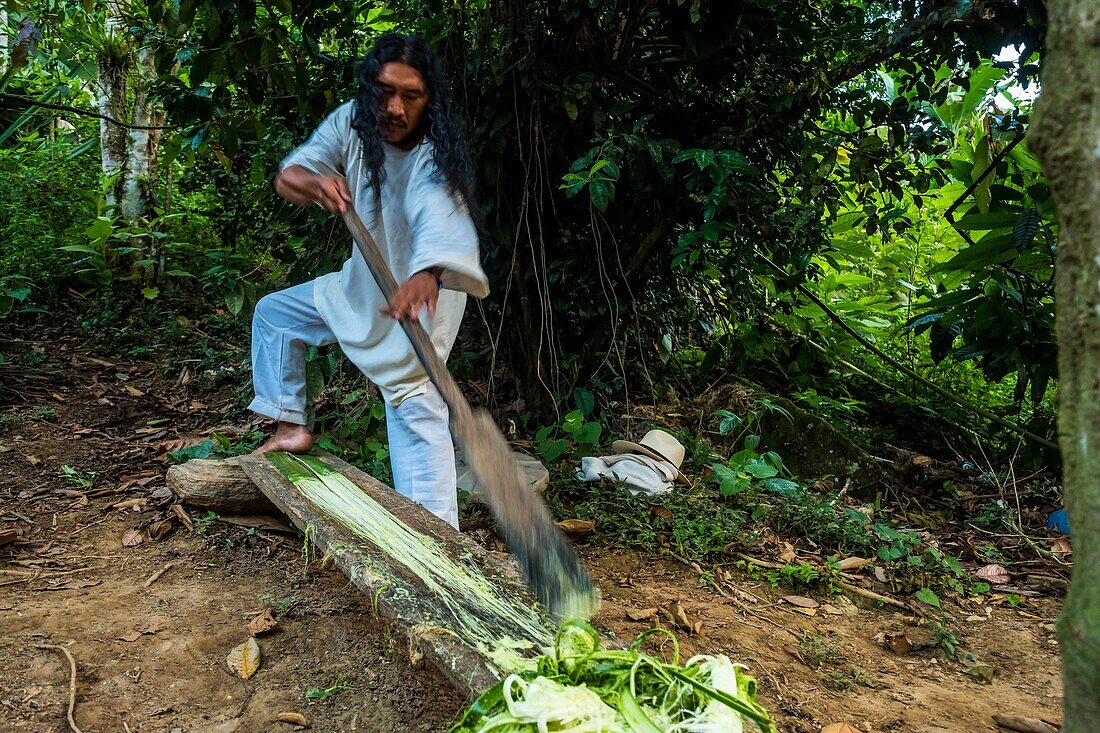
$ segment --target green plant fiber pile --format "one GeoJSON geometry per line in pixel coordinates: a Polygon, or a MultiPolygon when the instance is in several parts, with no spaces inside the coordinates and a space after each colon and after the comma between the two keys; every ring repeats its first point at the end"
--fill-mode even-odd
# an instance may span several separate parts
{"type": "Polygon", "coordinates": [[[392,514],[343,475],[314,456],[274,452],[267,455],[272,464],[292,482],[303,497],[358,537],[376,547],[390,560],[399,564],[422,581],[438,614],[435,623],[453,632],[466,643],[486,654],[498,668],[508,671],[523,662],[516,649],[540,647],[550,644],[552,633],[535,610],[502,597],[499,587],[486,578],[474,565],[456,561],[432,538],[411,528],[392,514]]]}
{"type": "Polygon", "coordinates": [[[598,633],[584,621],[567,621],[558,633],[553,646],[526,670],[511,674],[476,700],[449,733],[739,733],[756,728],[769,733],[776,731],[767,711],[756,703],[756,682],[723,655],[692,657],[681,666],[675,636],[661,628],[642,633],[628,649],[602,649],[598,633]],[[667,663],[640,650],[647,636],[664,633],[673,639],[673,660],[667,663]]]}

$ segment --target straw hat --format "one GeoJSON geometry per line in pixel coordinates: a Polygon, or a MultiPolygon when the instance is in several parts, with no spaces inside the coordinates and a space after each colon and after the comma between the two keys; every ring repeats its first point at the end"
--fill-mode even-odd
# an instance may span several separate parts
{"type": "Polygon", "coordinates": [[[674,436],[662,430],[656,429],[648,431],[639,443],[622,440],[614,441],[612,447],[616,454],[640,453],[655,459],[668,462],[675,467],[677,474],[677,481],[690,487],[691,483],[680,470],[685,454],[684,446],[674,436]]]}

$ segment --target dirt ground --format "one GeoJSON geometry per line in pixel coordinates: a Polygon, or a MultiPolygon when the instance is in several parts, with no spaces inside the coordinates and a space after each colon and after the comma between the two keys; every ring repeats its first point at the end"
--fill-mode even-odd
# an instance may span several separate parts
{"type": "MultiPolygon", "coordinates": [[[[163,443],[213,426],[221,406],[199,404],[185,395],[186,372],[166,377],[153,363],[96,360],[72,344],[26,344],[37,347],[54,376],[40,380],[8,375],[0,421],[0,534],[15,529],[18,537],[0,547],[0,730],[41,733],[69,731],[70,665],[55,645],[65,646],[76,660],[75,723],[85,733],[222,733],[295,730],[274,720],[281,711],[305,714],[314,731],[444,731],[464,703],[435,669],[410,665],[404,643],[371,613],[370,603],[336,571],[304,567],[299,538],[278,531],[202,520],[202,511],[190,510],[191,530],[154,499],[149,511],[111,507],[121,502],[164,495],[163,443]],[[269,605],[280,619],[277,629],[257,639],[264,658],[259,672],[246,682],[226,669],[226,653],[246,639],[248,619],[269,605]],[[148,534],[167,531],[165,538],[124,547],[127,531],[144,525],[148,534]],[[326,698],[307,700],[309,691],[331,690],[326,698]]],[[[981,685],[934,647],[899,656],[883,646],[880,634],[903,631],[914,622],[901,611],[862,608],[840,595],[822,599],[811,617],[779,599],[788,593],[730,567],[725,597],[701,586],[697,572],[670,559],[592,548],[583,550],[586,562],[606,599],[598,619],[625,639],[632,638],[677,604],[692,631],[677,630],[683,656],[717,651],[747,665],[759,681],[761,698],[783,731],[816,732],[828,723],[847,722],[864,731],[955,732],[991,730],[994,712],[1060,721],[1059,659],[1051,625],[1060,607],[1055,599],[1027,599],[1015,608],[1006,603],[950,608],[962,643],[995,669],[991,684],[981,685]]]]}

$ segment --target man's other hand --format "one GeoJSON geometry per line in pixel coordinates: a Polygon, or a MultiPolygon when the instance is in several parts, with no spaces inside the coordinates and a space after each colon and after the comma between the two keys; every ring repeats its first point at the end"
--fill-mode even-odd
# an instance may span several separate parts
{"type": "Polygon", "coordinates": [[[275,181],[276,192],[290,202],[301,205],[318,205],[331,213],[344,214],[352,202],[350,189],[345,178],[337,175],[319,175],[301,166],[291,165],[280,172],[275,181]]]}
{"type": "Polygon", "coordinates": [[[399,321],[416,319],[423,308],[427,307],[429,316],[434,316],[439,292],[439,271],[425,270],[415,274],[399,287],[385,307],[381,309],[381,313],[399,321]]]}
{"type": "Polygon", "coordinates": [[[346,179],[341,176],[317,176],[314,198],[315,203],[331,213],[342,214],[347,211],[352,202],[350,190],[346,179]]]}

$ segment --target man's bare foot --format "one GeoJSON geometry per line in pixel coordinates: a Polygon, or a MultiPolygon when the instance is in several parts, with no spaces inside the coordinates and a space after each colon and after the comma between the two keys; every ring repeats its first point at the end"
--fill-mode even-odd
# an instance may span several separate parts
{"type": "Polygon", "coordinates": [[[304,425],[280,421],[274,435],[264,444],[251,453],[260,454],[275,451],[285,451],[293,453],[306,453],[313,447],[315,440],[310,430],[304,425]]]}

